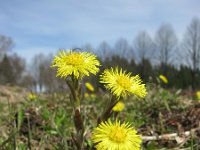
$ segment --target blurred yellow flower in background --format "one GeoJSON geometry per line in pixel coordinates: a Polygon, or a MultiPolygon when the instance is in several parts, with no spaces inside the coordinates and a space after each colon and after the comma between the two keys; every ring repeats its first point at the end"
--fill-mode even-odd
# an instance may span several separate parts
{"type": "Polygon", "coordinates": [[[123,110],[125,106],[126,105],[122,102],[120,101],[111,109],[114,111],[119,112],[123,110]]]}
{"type": "Polygon", "coordinates": [[[94,88],[91,83],[87,82],[86,81],[85,85],[88,90],[92,92],[94,91],[94,88]]]}
{"type": "Polygon", "coordinates": [[[142,98],[146,96],[147,93],[146,90],[145,84],[142,84],[142,81],[139,75],[133,76],[131,76],[131,73],[126,73],[126,71],[122,71],[122,69],[118,69],[118,67],[117,66],[114,70],[113,68],[104,70],[104,71],[100,77],[100,82],[105,84],[105,87],[110,90],[112,94],[119,98],[120,97],[125,97],[131,94],[133,94],[137,96],[142,98]]]}
{"type": "Polygon", "coordinates": [[[197,99],[200,100],[200,91],[197,91],[196,94],[197,99]]]}
{"type": "Polygon", "coordinates": [[[89,97],[89,94],[88,93],[84,93],[84,97],[87,97],[85,98],[89,97]]]}
{"type": "Polygon", "coordinates": [[[95,146],[97,150],[140,150],[140,146],[142,141],[140,136],[138,135],[136,130],[134,128],[133,129],[129,123],[120,123],[120,121],[115,121],[117,122],[113,123],[109,120],[107,122],[103,122],[98,125],[93,131],[92,136],[92,141],[97,144],[95,146]]]}
{"type": "Polygon", "coordinates": [[[166,85],[168,83],[168,79],[163,75],[160,75],[159,77],[161,81],[162,79],[162,83],[163,81],[166,85]]]}
{"type": "Polygon", "coordinates": [[[95,99],[96,98],[96,94],[91,94],[91,96],[90,94],[91,98],[95,99]]]}
{"type": "Polygon", "coordinates": [[[37,95],[33,93],[29,93],[28,95],[28,99],[31,101],[33,101],[37,100],[37,95]]]}
{"type": "Polygon", "coordinates": [[[96,56],[90,53],[86,52],[76,52],[71,50],[65,51],[63,50],[59,52],[58,56],[55,56],[54,61],[53,59],[52,67],[57,67],[57,76],[62,77],[60,78],[65,78],[68,76],[73,75],[75,78],[80,79],[84,77],[85,76],[89,76],[90,72],[92,74],[96,74],[99,70],[98,66],[100,66],[100,62],[97,60],[96,56]]]}
{"type": "Polygon", "coordinates": [[[92,100],[96,99],[96,94],[92,94],[86,93],[84,95],[85,98],[90,98],[90,100],[92,100]]]}

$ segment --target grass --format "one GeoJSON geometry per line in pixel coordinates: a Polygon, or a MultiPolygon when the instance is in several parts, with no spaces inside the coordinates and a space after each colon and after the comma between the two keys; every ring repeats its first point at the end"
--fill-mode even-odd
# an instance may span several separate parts
{"type": "MultiPolygon", "coordinates": [[[[30,101],[28,98],[28,92],[24,92],[22,89],[13,87],[5,88],[9,91],[9,95],[2,92],[0,94],[0,139],[0,149],[4,149],[8,150],[17,149],[22,150],[29,149],[33,150],[37,149],[62,150],[74,150],[74,144],[71,139],[75,130],[73,126],[72,109],[70,106],[70,102],[68,92],[64,93],[39,94],[35,100],[30,101]],[[17,97],[17,92],[21,96],[17,97]]],[[[198,112],[200,113],[200,102],[189,97],[181,95],[181,92],[177,90],[166,90],[159,85],[149,84],[148,87],[148,95],[144,100],[140,100],[135,97],[130,97],[125,100],[125,109],[116,116],[121,120],[131,122],[141,135],[151,136],[156,135],[160,135],[168,133],[180,133],[195,128],[199,127],[200,118],[198,112]]],[[[95,96],[88,96],[82,101],[83,107],[81,107],[83,113],[84,123],[86,129],[84,133],[86,140],[84,144],[86,149],[92,149],[92,143],[90,139],[92,130],[97,124],[97,118],[103,110],[108,100],[109,94],[103,93],[95,93],[95,96]]],[[[143,141],[141,149],[148,150],[160,149],[161,150],[178,148],[179,149],[192,149],[197,150],[200,146],[200,138],[199,131],[192,134],[194,135],[187,137],[182,137],[186,140],[179,144],[176,139],[174,140],[165,139],[152,141],[143,141]]]]}

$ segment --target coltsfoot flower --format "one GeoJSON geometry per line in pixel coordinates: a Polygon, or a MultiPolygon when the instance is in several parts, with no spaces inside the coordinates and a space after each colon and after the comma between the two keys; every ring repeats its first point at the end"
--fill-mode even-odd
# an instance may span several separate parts
{"type": "Polygon", "coordinates": [[[197,99],[200,100],[200,91],[197,91],[196,94],[197,99]]]}
{"type": "Polygon", "coordinates": [[[86,97],[89,97],[89,95],[90,94],[86,93],[85,92],[84,97],[88,98],[86,97]]]}
{"type": "Polygon", "coordinates": [[[162,83],[163,81],[166,85],[168,83],[168,79],[163,75],[160,75],[159,77],[161,81],[162,79],[162,83]]]}
{"type": "Polygon", "coordinates": [[[62,77],[60,78],[65,78],[68,76],[72,75],[76,78],[79,79],[85,76],[89,76],[90,72],[92,74],[96,74],[99,70],[98,66],[100,66],[100,62],[97,60],[96,56],[90,53],[86,52],[77,52],[70,50],[66,52],[66,51],[63,50],[59,52],[58,56],[55,56],[54,61],[53,59],[52,67],[57,67],[57,76],[62,77]]]}
{"type": "Polygon", "coordinates": [[[119,112],[123,110],[125,106],[123,102],[119,101],[112,109],[114,111],[119,112]]]}
{"type": "Polygon", "coordinates": [[[94,91],[94,88],[91,83],[87,82],[86,81],[85,85],[88,90],[92,92],[94,91]]]}
{"type": "Polygon", "coordinates": [[[136,130],[134,128],[133,129],[129,123],[120,123],[120,121],[115,121],[117,122],[113,123],[109,120],[107,122],[103,122],[99,124],[99,126],[95,128],[92,134],[92,142],[96,144],[95,146],[97,150],[140,150],[140,146],[142,141],[140,136],[138,135],[136,130]]]}
{"type": "Polygon", "coordinates": [[[105,87],[110,90],[112,94],[119,98],[120,97],[125,97],[131,94],[133,94],[137,96],[142,98],[146,96],[147,93],[146,90],[145,84],[142,84],[142,81],[139,75],[133,76],[131,76],[131,73],[126,73],[126,71],[122,71],[122,69],[118,69],[118,67],[114,68],[116,69],[110,68],[112,69],[107,69],[104,71],[100,77],[100,82],[105,84],[105,87]]]}
{"type": "Polygon", "coordinates": [[[29,93],[28,98],[30,101],[34,101],[37,100],[37,95],[33,93],[29,93]]]}

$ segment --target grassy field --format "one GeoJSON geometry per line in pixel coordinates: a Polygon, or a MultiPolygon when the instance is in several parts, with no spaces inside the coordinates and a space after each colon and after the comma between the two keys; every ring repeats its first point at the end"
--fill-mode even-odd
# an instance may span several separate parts
{"type": "MultiPolygon", "coordinates": [[[[19,149],[20,150],[30,149],[34,150],[38,149],[45,150],[50,150],[75,149],[71,137],[75,131],[73,126],[72,109],[70,106],[69,92],[63,93],[41,94],[34,95],[34,97],[30,95],[29,91],[22,88],[17,87],[1,86],[0,95],[0,149],[5,150],[19,149]]],[[[134,126],[142,137],[142,149],[152,150],[157,149],[192,149],[196,150],[200,148],[200,132],[199,128],[200,118],[200,102],[190,95],[188,94],[183,94],[184,92],[180,90],[167,90],[158,85],[150,84],[147,86],[148,94],[145,99],[140,100],[132,96],[124,100],[125,108],[120,112],[115,112],[110,118],[117,118],[122,121],[128,121],[134,126]]],[[[84,145],[85,149],[93,149],[93,145],[91,141],[91,130],[97,126],[97,117],[102,113],[106,103],[108,103],[109,95],[103,92],[86,94],[81,106],[82,115],[84,122],[85,130],[84,134],[85,138],[84,145]]]]}

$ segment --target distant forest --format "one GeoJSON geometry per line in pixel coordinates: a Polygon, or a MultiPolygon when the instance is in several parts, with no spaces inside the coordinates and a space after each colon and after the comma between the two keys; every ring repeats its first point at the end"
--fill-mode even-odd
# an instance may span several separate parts
{"type": "MultiPolygon", "coordinates": [[[[133,39],[130,44],[125,38],[119,38],[113,46],[112,46],[106,41],[101,42],[98,47],[94,48],[91,44],[87,44],[79,48],[73,48],[71,49],[87,51],[94,53],[98,56],[102,64],[100,72],[104,69],[116,66],[122,67],[125,70],[134,74],[139,74],[143,79],[145,83],[152,82],[157,82],[157,78],[161,74],[168,78],[169,82],[166,86],[166,88],[181,88],[183,89],[190,88],[195,90],[200,88],[200,18],[193,18],[187,27],[182,39],[178,39],[174,30],[171,24],[162,24],[158,29],[153,38],[151,37],[147,31],[139,31],[137,35],[133,39]]],[[[25,60],[16,54],[13,54],[11,50],[14,46],[14,41],[5,35],[0,35],[0,84],[2,85],[6,84],[23,86],[33,91],[43,92],[41,91],[50,92],[59,91],[66,88],[62,80],[56,78],[56,71],[50,67],[53,58],[53,54],[38,54],[33,57],[30,64],[27,64],[25,60]]],[[[101,86],[98,82],[99,75],[85,79],[91,82],[98,90],[101,86]]]]}

